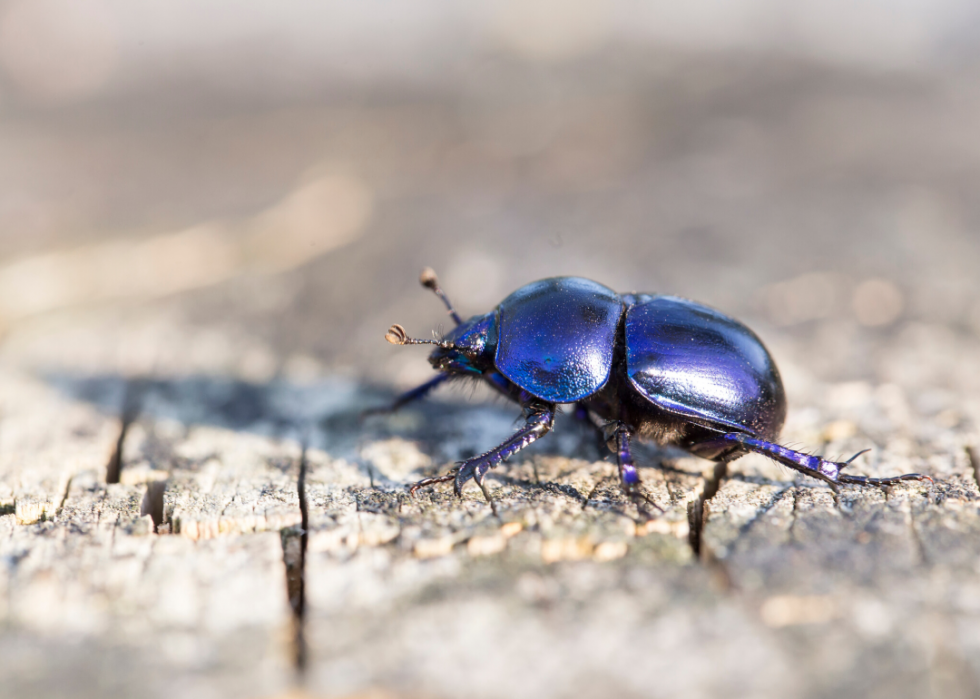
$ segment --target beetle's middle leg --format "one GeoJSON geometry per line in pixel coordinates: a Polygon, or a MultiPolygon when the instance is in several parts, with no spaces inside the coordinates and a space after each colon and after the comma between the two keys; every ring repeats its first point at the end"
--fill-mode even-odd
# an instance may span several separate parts
{"type": "Polygon", "coordinates": [[[662,513],[662,509],[647,495],[641,490],[641,482],[633,460],[630,443],[631,433],[629,427],[624,423],[617,423],[610,445],[615,448],[619,470],[620,481],[624,491],[636,505],[640,513],[649,520],[654,516],[645,508],[645,504],[651,505],[662,513]]]}
{"type": "Polygon", "coordinates": [[[580,401],[575,403],[571,414],[576,421],[591,428],[591,432],[595,441],[594,443],[599,455],[600,460],[605,452],[607,441],[607,437],[605,424],[598,421],[593,415],[586,403],[580,401]]]}

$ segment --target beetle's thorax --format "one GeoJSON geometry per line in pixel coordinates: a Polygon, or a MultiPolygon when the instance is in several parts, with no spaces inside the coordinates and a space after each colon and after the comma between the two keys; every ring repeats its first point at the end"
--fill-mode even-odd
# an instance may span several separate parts
{"type": "Polygon", "coordinates": [[[497,324],[495,312],[480,316],[474,316],[457,326],[447,334],[443,341],[447,346],[439,347],[430,354],[429,360],[433,367],[443,372],[463,374],[481,374],[494,368],[494,358],[497,340],[497,324]]]}

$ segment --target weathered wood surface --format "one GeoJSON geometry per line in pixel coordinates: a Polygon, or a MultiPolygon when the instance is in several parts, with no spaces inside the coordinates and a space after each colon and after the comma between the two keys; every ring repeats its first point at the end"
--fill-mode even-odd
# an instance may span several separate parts
{"type": "Polygon", "coordinates": [[[383,87],[348,84],[245,98],[191,83],[142,84],[86,102],[77,113],[19,100],[7,77],[0,89],[0,328],[0,697],[581,697],[966,698],[980,695],[980,305],[976,127],[980,114],[975,74],[874,73],[730,54],[685,56],[617,47],[608,54],[548,67],[490,55],[446,72],[448,83],[383,87]],[[391,348],[381,336],[393,321],[422,336],[447,324],[443,309],[415,281],[421,266],[434,265],[461,313],[483,313],[523,282],[555,274],[584,274],[615,287],[695,297],[746,321],[773,350],[791,398],[784,442],[838,456],[873,447],[853,468],[875,476],[921,471],[938,480],[839,493],[754,456],[737,461],[721,481],[710,463],[645,447],[637,452],[646,488],[665,512],[648,523],[618,491],[612,461],[565,415],[552,434],[488,477],[499,518],[471,486],[458,501],[444,485],[409,498],[404,485],[496,444],[513,430],[517,409],[448,389],[391,417],[356,418],[431,373],[420,348],[391,348]]]}
{"type": "MultiPolygon", "coordinates": [[[[376,683],[425,695],[450,696],[462,689],[479,696],[726,696],[973,696],[978,688],[980,589],[980,503],[974,469],[965,450],[969,437],[936,430],[937,439],[916,446],[890,439],[865,471],[874,475],[924,469],[940,479],[935,486],[903,485],[883,490],[843,489],[840,496],[756,457],[741,459],[704,508],[699,558],[691,552],[688,519],[712,470],[693,458],[669,459],[667,471],[646,470],[647,487],[667,514],[640,526],[636,511],[614,488],[612,464],[565,457],[590,453],[588,446],[568,443],[514,465],[491,480],[501,517],[493,517],[476,488],[458,502],[442,490],[407,499],[402,486],[428,458],[411,441],[425,438],[425,430],[413,426],[413,414],[458,425],[481,420],[480,409],[454,419],[442,411],[411,411],[386,441],[374,444],[362,462],[373,470],[375,488],[337,488],[333,470],[312,469],[308,487],[312,516],[307,566],[311,686],[321,691],[357,691],[376,683]]],[[[857,434],[827,444],[830,453],[845,452],[862,442],[857,434]]],[[[436,450],[438,464],[456,457],[436,450]]],[[[872,400],[857,413],[879,408],[872,400]]],[[[576,433],[571,421],[561,431],[576,433]]]]}
{"type": "MultiPolygon", "coordinates": [[[[340,382],[302,387],[201,380],[137,382],[138,412],[121,416],[125,386],[116,379],[55,380],[9,371],[2,375],[4,402],[0,585],[3,592],[0,676],[14,696],[163,696],[178,691],[193,695],[274,696],[298,684],[314,696],[343,696],[385,691],[398,696],[633,696],[974,696],[980,684],[980,496],[969,452],[974,436],[916,418],[922,439],[886,438],[863,470],[874,475],[921,470],[938,478],[934,487],[915,483],[883,489],[843,489],[840,495],[756,457],[743,458],[717,488],[711,464],[678,454],[643,450],[645,484],[665,514],[646,522],[616,488],[614,467],[572,420],[561,417],[556,435],[488,480],[500,512],[494,516],[475,487],[457,501],[444,487],[407,497],[405,484],[492,443],[511,429],[513,409],[434,402],[360,424],[356,412],[384,398],[340,382]],[[310,412],[310,397],[321,391],[345,396],[322,414],[310,412]],[[122,431],[120,483],[105,483],[122,431]]],[[[843,412],[854,421],[833,424],[827,452],[854,450],[892,392],[844,386],[867,398],[843,412]]],[[[799,423],[786,436],[813,438],[799,423]]]]}
{"type": "MultiPolygon", "coordinates": [[[[167,420],[143,419],[129,426],[123,441],[122,482],[106,484],[106,472],[121,435],[122,421],[42,380],[5,373],[2,380],[4,399],[2,478],[8,495],[2,518],[0,586],[3,592],[0,668],[5,696],[162,696],[188,685],[193,693],[269,694],[288,686],[292,675],[288,643],[292,621],[283,568],[282,532],[300,521],[295,479],[284,474],[296,460],[274,442],[231,433],[231,440],[217,428],[185,426],[167,420]],[[154,493],[162,497],[167,519],[157,529],[178,531],[170,536],[154,533],[154,493]]],[[[102,397],[112,400],[112,384],[102,397]]]]}

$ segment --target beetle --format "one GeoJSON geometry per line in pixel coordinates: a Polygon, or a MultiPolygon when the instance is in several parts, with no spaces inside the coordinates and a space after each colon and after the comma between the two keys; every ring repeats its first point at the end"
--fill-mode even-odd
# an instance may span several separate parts
{"type": "Polygon", "coordinates": [[[433,379],[397,397],[384,413],[421,398],[443,382],[456,377],[474,377],[524,408],[525,424],[497,447],[457,464],[448,474],[419,481],[409,488],[412,495],[422,486],[451,481],[458,497],[467,481],[474,480],[492,504],[484,483],[486,472],[552,430],[559,404],[574,404],[576,415],[592,422],[616,457],[621,487],[634,502],[655,504],[642,492],[630,445],[633,438],[679,447],[698,457],[726,463],[750,452],[760,453],[794,470],[827,483],[835,492],[839,485],[882,486],[908,480],[933,480],[915,473],[885,478],[873,478],[842,473],[863,451],[840,463],[781,446],[776,442],[786,416],[786,396],[777,366],[760,339],[747,326],[709,307],[680,297],[640,293],[619,294],[599,283],[581,277],[554,277],[532,282],[511,293],[491,312],[462,320],[443,291],[433,270],[426,268],[419,281],[441,298],[456,326],[440,340],[411,339],[401,325],[392,325],[384,338],[396,345],[435,344],[429,360],[438,373],[433,379]]]}

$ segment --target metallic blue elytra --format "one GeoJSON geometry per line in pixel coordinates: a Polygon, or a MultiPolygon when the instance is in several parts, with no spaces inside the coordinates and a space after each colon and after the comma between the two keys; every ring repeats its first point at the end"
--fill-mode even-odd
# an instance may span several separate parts
{"type": "Polygon", "coordinates": [[[438,284],[434,271],[424,270],[421,281],[441,298],[457,326],[442,340],[419,340],[408,337],[401,325],[392,325],[385,337],[394,344],[435,344],[429,360],[438,373],[433,379],[397,398],[390,410],[420,398],[448,379],[464,377],[480,380],[523,408],[526,423],[498,447],[460,463],[447,475],[425,479],[412,486],[411,493],[424,485],[453,481],[457,495],[471,478],[487,493],[482,482],[488,470],[553,429],[559,404],[574,403],[575,414],[595,426],[617,458],[622,487],[642,511],[644,502],[656,506],[639,488],[640,484],[629,444],[633,436],[683,448],[696,455],[725,463],[749,452],[761,453],[793,469],[830,484],[887,485],[903,480],[932,480],[927,476],[912,474],[878,479],[842,474],[852,460],[837,463],[775,444],[786,415],[785,394],[777,367],[759,338],[743,324],[713,309],[681,298],[643,294],[619,295],[601,284],[578,277],[558,277],[537,281],[518,289],[489,313],[462,321],[438,284]]]}
{"type": "Polygon", "coordinates": [[[554,403],[572,403],[593,394],[605,385],[611,373],[616,336],[624,308],[623,300],[611,289],[586,279],[571,277],[561,277],[542,280],[526,285],[503,300],[497,308],[499,340],[495,360],[496,367],[506,378],[535,397],[554,403]]]}
{"type": "Polygon", "coordinates": [[[785,419],[786,411],[785,395],[777,367],[758,337],[744,325],[715,310],[685,299],[661,296],[646,299],[630,307],[626,316],[625,338],[627,358],[627,374],[634,388],[661,409],[687,419],[694,423],[728,432],[739,431],[775,440],[785,419]]]}

